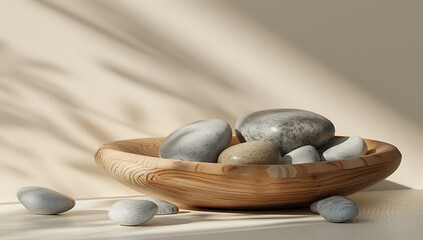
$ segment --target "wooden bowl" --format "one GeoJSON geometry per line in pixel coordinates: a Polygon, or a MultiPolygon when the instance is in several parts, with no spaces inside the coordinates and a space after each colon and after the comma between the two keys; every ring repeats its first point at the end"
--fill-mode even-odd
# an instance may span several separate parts
{"type": "MultiPolygon", "coordinates": [[[[392,174],[400,164],[401,154],[395,146],[383,142],[371,140],[365,140],[369,150],[365,156],[334,161],[302,164],[284,165],[229,165],[225,164],[192,162],[159,158],[158,153],[160,145],[164,138],[145,138],[119,141],[106,144],[100,147],[95,154],[95,162],[111,176],[122,183],[140,192],[175,203],[184,208],[254,209],[294,207],[307,207],[315,200],[334,195],[349,195],[380,181],[392,174]]],[[[233,137],[231,145],[238,144],[237,138],[233,137]]]]}

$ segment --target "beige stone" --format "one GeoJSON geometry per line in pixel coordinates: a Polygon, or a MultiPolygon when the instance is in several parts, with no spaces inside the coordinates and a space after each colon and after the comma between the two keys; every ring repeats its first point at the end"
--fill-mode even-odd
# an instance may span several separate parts
{"type": "Polygon", "coordinates": [[[277,148],[273,144],[265,142],[259,141],[253,141],[249,142],[238,144],[228,148],[220,154],[218,159],[218,163],[240,165],[256,165],[277,164],[281,164],[281,157],[279,152],[277,148]]]}

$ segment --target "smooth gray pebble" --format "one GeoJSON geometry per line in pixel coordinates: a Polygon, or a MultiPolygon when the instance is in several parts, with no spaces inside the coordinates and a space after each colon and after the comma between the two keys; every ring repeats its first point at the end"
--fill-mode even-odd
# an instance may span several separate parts
{"type": "Polygon", "coordinates": [[[232,138],[232,131],[230,125],[225,121],[218,119],[206,119],[187,124],[177,129],[165,138],[160,146],[159,153],[159,157],[186,161],[201,162],[211,162],[216,163],[219,155],[224,149],[228,148],[232,138]]]}
{"type": "Polygon", "coordinates": [[[179,207],[174,204],[170,202],[161,199],[150,197],[142,197],[141,200],[146,200],[154,202],[158,207],[158,211],[157,211],[156,215],[162,215],[177,214],[179,211],[179,207]]]}
{"type": "Polygon", "coordinates": [[[71,209],[75,206],[75,200],[63,194],[47,188],[40,187],[34,186],[20,188],[17,192],[17,198],[28,211],[34,214],[48,215],[52,215],[62,213],[67,211],[71,209]]]}
{"type": "Polygon", "coordinates": [[[340,196],[334,196],[319,200],[311,204],[310,209],[313,213],[318,213],[324,218],[328,221],[336,223],[345,222],[350,220],[357,216],[359,212],[357,205],[352,201],[344,197],[340,196]]]}

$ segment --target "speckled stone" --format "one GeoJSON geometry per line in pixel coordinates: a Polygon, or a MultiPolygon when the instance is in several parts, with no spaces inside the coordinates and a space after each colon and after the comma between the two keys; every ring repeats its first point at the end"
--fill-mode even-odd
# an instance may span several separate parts
{"type": "Polygon", "coordinates": [[[151,201],[143,200],[122,200],[117,202],[111,207],[109,211],[109,215],[110,219],[122,225],[133,226],[140,225],[145,223],[152,219],[156,214],[158,210],[158,206],[151,201]]]}
{"type": "Polygon", "coordinates": [[[313,213],[318,213],[329,222],[339,223],[340,222],[345,222],[352,219],[358,215],[359,210],[355,203],[348,199],[344,197],[338,196],[334,196],[320,200],[319,200],[311,204],[310,209],[313,213]]]}
{"type": "Polygon", "coordinates": [[[219,155],[218,162],[223,164],[244,165],[258,165],[277,164],[281,164],[281,157],[279,152],[277,148],[273,144],[265,142],[259,141],[250,141],[252,142],[241,143],[233,146],[226,149],[219,155]]]}
{"type": "Polygon", "coordinates": [[[351,158],[360,156],[364,155],[367,151],[367,146],[364,140],[359,137],[355,136],[350,136],[352,137],[347,137],[336,139],[330,141],[322,147],[319,151],[322,152],[321,157],[321,161],[330,161],[339,160],[347,158],[351,158]]]}
{"type": "Polygon", "coordinates": [[[320,160],[320,156],[316,149],[311,145],[307,145],[293,150],[282,157],[282,163],[285,164],[297,164],[306,163],[319,162],[320,160]]]}
{"type": "Polygon", "coordinates": [[[264,141],[274,144],[278,149],[282,156],[291,151],[302,146],[311,145],[317,148],[323,145],[334,136],[335,130],[334,126],[331,121],[320,115],[309,111],[294,109],[273,109],[254,112],[241,117],[236,123],[235,128],[237,137],[241,142],[256,141],[264,141]]]}
{"type": "Polygon", "coordinates": [[[65,212],[71,209],[75,206],[75,200],[61,193],[46,188],[40,187],[32,186],[30,187],[24,187],[19,189],[17,193],[17,198],[28,211],[34,214],[38,214],[47,215],[57,214],[65,212]]]}
{"type": "Polygon", "coordinates": [[[207,119],[194,122],[181,127],[173,132],[168,136],[165,139],[162,143],[159,150],[159,155],[161,158],[165,158],[188,161],[199,162],[216,162],[220,153],[229,146],[232,136],[232,131],[230,125],[225,121],[218,119],[207,119]]]}
{"type": "Polygon", "coordinates": [[[179,207],[174,204],[157,198],[149,197],[142,197],[141,200],[146,200],[154,202],[158,207],[158,211],[157,211],[156,215],[162,215],[177,214],[179,211],[179,207]]]}

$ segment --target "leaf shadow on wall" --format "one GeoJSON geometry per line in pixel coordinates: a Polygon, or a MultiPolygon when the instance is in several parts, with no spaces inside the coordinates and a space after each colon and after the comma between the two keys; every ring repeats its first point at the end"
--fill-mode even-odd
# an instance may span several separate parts
{"type": "Polygon", "coordinates": [[[161,82],[147,77],[143,74],[142,67],[138,69],[131,69],[111,59],[97,59],[98,65],[111,73],[119,76],[123,80],[140,88],[145,88],[187,104],[204,113],[228,120],[233,120],[237,117],[230,110],[230,103],[217,101],[217,96],[223,92],[241,98],[246,95],[226,76],[215,69],[205,59],[186,51],[160,35],[160,30],[156,27],[150,26],[148,20],[143,17],[142,12],[135,16],[125,8],[123,4],[116,4],[112,1],[91,2],[83,1],[78,2],[77,6],[71,7],[53,1],[39,0],[39,4],[48,8],[82,26],[103,38],[107,39],[119,46],[122,50],[121,54],[125,54],[125,51],[131,50],[131,57],[142,59],[148,58],[162,67],[173,71],[177,74],[189,74],[197,77],[193,79],[180,77],[165,80],[161,82]],[[84,14],[76,10],[80,8],[89,9],[90,15],[84,14]],[[177,80],[179,84],[166,84],[177,80]],[[209,90],[216,89],[216,91],[209,90]]]}
{"type": "MultiPolygon", "coordinates": [[[[122,100],[123,115],[119,116],[100,111],[78,100],[78,95],[64,87],[68,79],[76,78],[77,73],[73,73],[65,66],[61,66],[55,62],[37,59],[20,52],[7,42],[0,42],[0,57],[6,59],[7,64],[0,66],[0,91],[5,94],[0,96],[0,123],[3,128],[19,128],[28,132],[28,138],[36,142],[36,136],[30,132],[41,132],[63,144],[80,152],[87,157],[80,159],[69,155],[66,161],[69,167],[86,174],[99,174],[92,160],[92,154],[96,149],[83,143],[80,138],[67,129],[63,127],[64,123],[57,122],[52,116],[36,109],[24,106],[25,96],[21,95],[22,90],[36,94],[41,98],[47,99],[55,105],[58,110],[55,114],[65,115],[79,130],[83,131],[99,144],[113,140],[108,132],[97,125],[96,119],[108,121],[132,129],[136,132],[142,132],[151,135],[156,135],[142,122],[148,117],[149,113],[126,100],[122,100]]],[[[142,71],[123,66],[112,59],[93,59],[93,63],[99,66],[109,73],[118,76],[119,80],[135,87],[149,90],[190,106],[207,116],[233,120],[237,117],[230,110],[230,104],[220,101],[215,101],[214,91],[210,91],[210,86],[219,91],[242,98],[244,93],[238,90],[232,81],[212,68],[202,59],[183,51],[156,34],[154,29],[148,27],[148,23],[142,20],[142,16],[134,20],[125,10],[111,2],[97,2],[75,1],[76,5],[69,4],[64,2],[46,1],[35,1],[38,5],[53,12],[62,17],[90,30],[99,37],[115,43],[123,50],[120,54],[125,54],[129,49],[132,57],[147,57],[177,71],[188,72],[202,77],[187,79],[177,84],[182,88],[174,88],[143,75],[142,71]],[[78,9],[89,8],[91,17],[82,15],[78,9]],[[195,94],[184,94],[184,91],[195,91],[195,94]],[[200,88],[195,89],[189,88],[193,84],[200,88]]],[[[7,139],[0,139],[2,146],[11,151],[20,152],[23,161],[37,161],[37,154],[32,151],[32,147],[12,142],[7,139]]],[[[30,172],[22,171],[17,171],[9,164],[5,166],[20,176],[30,176],[30,172]]],[[[61,183],[51,179],[56,185],[61,183]]]]}

